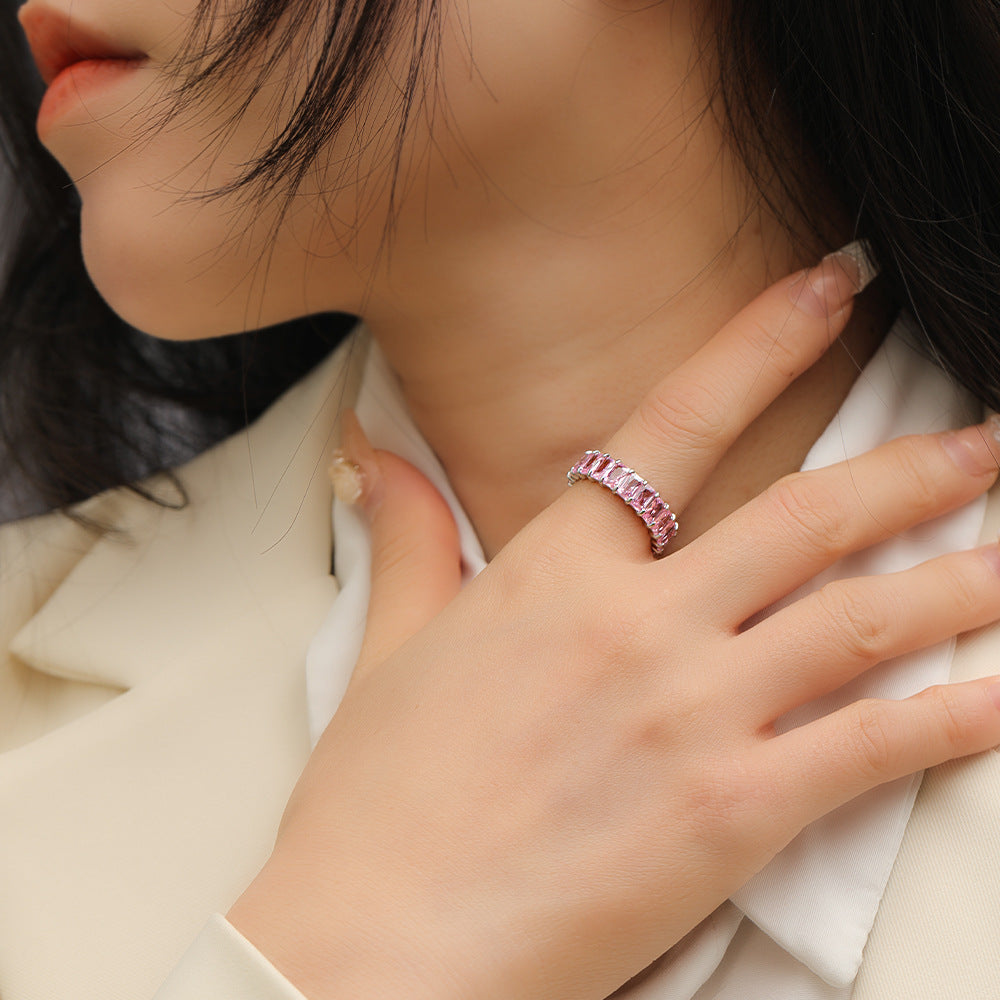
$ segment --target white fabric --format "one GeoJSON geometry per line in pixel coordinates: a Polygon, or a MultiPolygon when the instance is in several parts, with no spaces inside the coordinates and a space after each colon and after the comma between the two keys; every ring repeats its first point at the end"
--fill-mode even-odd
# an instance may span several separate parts
{"type": "MultiPolygon", "coordinates": [[[[329,613],[309,649],[306,663],[310,736],[314,746],[340,703],[361,649],[370,591],[371,557],[370,535],[363,513],[349,504],[333,501],[334,572],[341,589],[329,613]]],[[[446,500],[458,526],[463,560],[463,579],[467,582],[486,566],[482,547],[439,462],[411,419],[396,380],[378,347],[372,341],[355,407],[356,414],[373,446],[393,452],[422,471],[446,500]]]]}
{"type": "MultiPolygon", "coordinates": [[[[627,991],[630,998],[670,1000],[847,1000],[920,783],[920,775],[875,790],[813,824],[733,897],[732,904],[697,929],[627,991]]],[[[836,416],[809,452],[802,469],[811,470],[850,458],[901,435],[957,428],[979,417],[979,405],[912,348],[904,320],[899,321],[858,379],[836,416]]],[[[335,571],[342,589],[308,653],[307,674],[311,731],[315,742],[339,703],[360,649],[370,585],[370,546],[362,515],[347,505],[334,502],[335,571]]],[[[394,451],[422,470],[445,496],[459,525],[467,579],[484,567],[483,551],[439,464],[408,415],[397,382],[374,344],[364,374],[357,407],[359,417],[374,446],[394,451]]],[[[982,526],[986,498],[980,498],[962,509],[839,562],[772,610],[776,609],[837,578],[897,571],[944,553],[975,546],[982,526]]],[[[948,679],[954,640],[882,665],[833,694],[788,715],[779,728],[795,727],[864,696],[901,698],[948,679]]]]}

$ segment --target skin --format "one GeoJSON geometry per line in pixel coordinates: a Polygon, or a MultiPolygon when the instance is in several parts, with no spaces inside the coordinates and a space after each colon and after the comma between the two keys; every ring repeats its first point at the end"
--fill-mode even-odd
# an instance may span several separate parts
{"type": "MultiPolygon", "coordinates": [[[[494,562],[474,584],[458,595],[458,543],[440,497],[404,462],[371,451],[355,427],[345,443],[361,469],[375,550],[372,604],[362,663],[290,802],[272,857],[229,917],[312,1000],[346,996],[602,998],[687,933],[811,820],[879,782],[1000,743],[1000,689],[992,681],[942,688],[902,703],[862,703],[777,738],[772,723],[785,712],[887,658],[1000,617],[1000,561],[995,548],[956,555],[890,579],[839,583],[745,631],[741,624],[841,556],[968,501],[993,483],[997,466],[982,430],[897,441],[847,467],[786,479],[843,399],[857,367],[833,341],[843,330],[857,361],[869,355],[888,324],[878,301],[852,303],[852,275],[834,260],[810,274],[808,287],[774,279],[799,264],[787,231],[747,205],[746,185],[709,113],[692,2],[608,4],[602,0],[477,0],[447,6],[436,113],[422,116],[409,139],[405,194],[385,253],[386,202],[375,137],[341,136],[279,226],[265,208],[250,228],[244,201],[182,198],[227,180],[274,125],[267,91],[221,144],[215,132],[241,85],[238,79],[152,136],[146,132],[193,4],[83,0],[72,8],[151,57],[120,87],[87,101],[42,136],[80,187],[86,262],[100,290],[124,317],[160,336],[201,337],[325,308],[363,314],[396,371],[419,426],[442,459],[494,562]],[[599,444],[668,488],[688,540],[654,566],[641,526],[596,488],[563,489],[563,472],[580,451],[599,444]],[[362,159],[333,172],[358,138],[362,159]],[[526,477],[497,476],[515,458],[526,477]],[[367,183],[330,185],[360,172],[367,183]],[[584,536],[591,559],[574,559],[584,536]]],[[[370,98],[378,106],[400,66],[391,61],[370,98]]]]}
{"type": "MultiPolygon", "coordinates": [[[[151,56],[148,64],[114,89],[93,96],[42,137],[82,192],[84,259],[98,287],[118,313],[151,333],[176,339],[212,335],[325,309],[360,312],[386,351],[419,426],[440,456],[490,555],[560,492],[564,470],[583,450],[613,433],[641,397],[771,281],[806,261],[796,259],[788,232],[759,210],[707,107],[710,60],[698,57],[697,3],[608,4],[600,0],[447,3],[436,102],[419,117],[406,147],[402,203],[386,248],[385,145],[369,135],[343,137],[306,183],[281,226],[272,207],[247,216],[246,195],[206,202],[184,197],[231,180],[271,128],[273,93],[290,79],[285,66],[221,145],[215,135],[247,81],[233,80],[213,93],[210,105],[184,109],[165,131],[147,134],[194,2],[135,4],[117,0],[89,0],[72,8],[86,22],[114,27],[115,37],[151,56]],[[368,184],[330,184],[358,172],[372,175],[368,184]],[[526,473],[514,480],[502,471],[516,462],[526,473]],[[329,166],[347,157],[343,174],[329,166]]],[[[680,545],[796,466],[830,418],[888,324],[885,309],[867,302],[844,341],[779,400],[732,451],[725,469],[688,510],[680,545]]],[[[372,87],[372,105],[381,107],[384,78],[372,87]]]]}
{"type": "MultiPolygon", "coordinates": [[[[610,496],[583,487],[567,491],[508,544],[485,572],[460,594],[456,529],[441,498],[416,471],[390,454],[374,453],[350,424],[344,442],[361,467],[373,538],[373,590],[364,649],[347,693],[290,799],[273,856],[228,916],[311,999],[349,995],[428,998],[603,998],[671,947],[814,818],[872,786],[937,761],[991,747],[1000,736],[1000,686],[996,679],[935,688],[902,702],[863,701],[778,737],[774,720],[880,661],[1000,616],[1000,554],[994,546],[948,556],[892,577],[839,581],[744,630],[744,621],[839,558],[967,501],[996,480],[997,463],[983,429],[897,440],[851,463],[785,478],[687,546],[652,564],[644,536],[610,496]],[[588,539],[587,559],[579,559],[579,533],[588,539]]],[[[658,474],[672,476],[681,513],[746,422],[824,349],[829,328],[842,326],[849,308],[829,317],[794,315],[791,349],[775,353],[774,333],[787,324],[789,280],[766,291],[649,396],[609,443],[609,451],[631,450],[658,474]],[[664,402],[698,385],[721,403],[714,435],[686,421],[657,422],[664,402]]]]}

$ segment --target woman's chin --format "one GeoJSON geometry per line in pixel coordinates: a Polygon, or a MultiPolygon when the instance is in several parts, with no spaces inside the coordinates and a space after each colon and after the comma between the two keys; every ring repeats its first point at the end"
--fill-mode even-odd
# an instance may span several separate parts
{"type": "Polygon", "coordinates": [[[82,230],[83,259],[94,286],[114,312],[132,326],[155,337],[172,340],[194,340],[242,332],[293,318],[288,309],[283,309],[259,289],[238,262],[199,258],[192,246],[190,257],[157,240],[155,229],[129,239],[128,229],[117,228],[110,232],[89,223],[85,212],[82,230]]]}
{"type": "Polygon", "coordinates": [[[185,294],[179,287],[174,294],[167,294],[161,278],[134,267],[127,272],[120,268],[107,269],[94,265],[87,258],[87,265],[92,281],[104,300],[117,315],[130,325],[154,337],[170,340],[196,340],[236,332],[247,324],[226,323],[224,318],[213,314],[213,310],[197,307],[193,302],[193,296],[185,294]]]}
{"type": "Polygon", "coordinates": [[[102,191],[82,190],[81,240],[84,262],[95,287],[115,313],[131,325],[155,337],[174,340],[193,340],[244,332],[315,313],[330,311],[356,311],[358,277],[343,258],[320,257],[305,250],[299,240],[284,233],[272,241],[246,234],[236,239],[221,212],[169,202],[153,206],[144,203],[141,191],[131,201],[101,199],[102,191]]]}

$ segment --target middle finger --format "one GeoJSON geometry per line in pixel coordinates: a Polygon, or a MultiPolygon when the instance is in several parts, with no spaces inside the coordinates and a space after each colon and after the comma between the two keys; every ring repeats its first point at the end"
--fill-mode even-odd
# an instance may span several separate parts
{"type": "Polygon", "coordinates": [[[793,591],[839,559],[965,504],[984,492],[996,480],[999,468],[985,425],[976,425],[957,432],[901,437],[853,459],[818,470],[786,476],[688,546],[690,558],[726,567],[725,577],[713,579],[711,594],[701,595],[712,602],[719,620],[732,629],[793,591]]]}

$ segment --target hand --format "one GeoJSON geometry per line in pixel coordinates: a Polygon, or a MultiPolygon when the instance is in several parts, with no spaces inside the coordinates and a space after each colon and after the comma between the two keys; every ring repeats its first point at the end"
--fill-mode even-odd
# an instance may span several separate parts
{"type": "MultiPolygon", "coordinates": [[[[643,525],[612,494],[588,483],[575,486],[523,530],[470,586],[458,594],[458,548],[448,509],[423,477],[392,454],[356,454],[366,473],[374,541],[375,576],[365,651],[343,701],[291,798],[273,856],[229,917],[311,1000],[352,996],[479,1000],[605,997],[691,930],[812,820],[882,782],[1000,743],[1000,689],[987,681],[935,688],[902,702],[863,701],[780,736],[774,720],[884,660],[1000,617],[1000,558],[996,548],[953,554],[895,576],[835,582],[746,629],[744,623],[839,558],[973,499],[996,479],[988,435],[975,427],[959,433],[899,439],[847,464],[787,477],[693,542],[654,563],[643,525]]],[[[789,278],[766,291],[648,397],[605,449],[668,490],[679,513],[745,426],[820,355],[848,318],[851,274],[829,261],[810,276],[823,294],[789,278]]]]}

